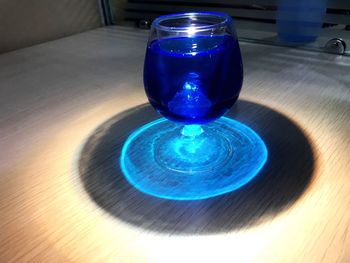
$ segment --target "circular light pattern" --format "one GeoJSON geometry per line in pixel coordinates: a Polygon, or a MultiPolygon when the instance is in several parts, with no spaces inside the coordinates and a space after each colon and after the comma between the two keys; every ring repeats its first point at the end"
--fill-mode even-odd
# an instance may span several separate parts
{"type": "MultiPolygon", "coordinates": [[[[124,175],[129,183],[142,192],[156,197],[177,200],[194,200],[208,198],[230,192],[241,187],[253,179],[259,172],[267,160],[267,149],[263,141],[252,129],[241,123],[228,118],[222,117],[217,121],[201,126],[201,132],[183,132],[184,128],[180,125],[162,118],[149,123],[135,130],[127,139],[121,152],[120,165],[124,175]]],[[[200,127],[195,127],[197,131],[200,127]]]]}

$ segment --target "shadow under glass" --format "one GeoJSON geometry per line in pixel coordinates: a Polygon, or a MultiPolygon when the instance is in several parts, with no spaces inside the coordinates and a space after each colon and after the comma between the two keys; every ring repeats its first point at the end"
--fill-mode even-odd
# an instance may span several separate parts
{"type": "Polygon", "coordinates": [[[291,120],[276,111],[261,105],[246,101],[239,100],[225,116],[244,123],[256,131],[263,139],[269,151],[269,159],[256,178],[246,185],[230,193],[208,199],[189,201],[181,201],[161,199],[147,195],[139,191],[129,184],[123,175],[119,165],[121,150],[127,138],[132,131],[149,122],[159,118],[159,116],[150,105],[146,104],[133,108],[114,117],[99,126],[87,141],[81,153],[79,164],[79,170],[81,179],[85,188],[92,200],[109,213],[117,218],[135,226],[159,232],[190,234],[226,232],[235,229],[251,226],[274,216],[294,203],[302,194],[310,183],[314,167],[314,159],[311,146],[304,134],[291,120]]]}

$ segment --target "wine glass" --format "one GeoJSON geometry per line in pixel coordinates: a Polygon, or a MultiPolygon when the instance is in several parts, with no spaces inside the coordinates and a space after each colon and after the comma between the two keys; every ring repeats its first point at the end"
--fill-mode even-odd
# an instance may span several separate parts
{"type": "Polygon", "coordinates": [[[219,13],[182,13],[162,16],[153,21],[150,31],[144,66],[144,84],[146,93],[150,103],[159,113],[165,117],[142,126],[131,134],[125,143],[122,151],[120,165],[127,180],[138,189],[145,193],[164,198],[184,200],[201,199],[225,193],[238,188],[252,179],[265,163],[267,156],[266,146],[255,132],[243,124],[221,116],[232,107],[238,98],[243,83],[243,67],[239,45],[231,16],[219,13]]]}
{"type": "Polygon", "coordinates": [[[239,46],[233,26],[233,22],[231,16],[214,13],[190,13],[164,16],[157,19],[153,22],[147,48],[144,70],[144,80],[145,90],[152,106],[168,119],[185,124],[203,124],[214,120],[222,116],[234,103],[237,99],[242,86],[243,76],[243,66],[239,46]]]}

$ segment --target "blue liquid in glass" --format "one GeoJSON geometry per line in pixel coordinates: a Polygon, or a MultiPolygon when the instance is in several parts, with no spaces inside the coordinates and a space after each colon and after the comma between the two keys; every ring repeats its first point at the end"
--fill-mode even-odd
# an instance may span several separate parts
{"type": "Polygon", "coordinates": [[[161,114],[170,120],[187,124],[199,124],[212,121],[222,116],[234,104],[238,97],[242,85],[243,77],[243,70],[241,56],[238,41],[231,36],[224,36],[208,37],[201,36],[197,37],[189,37],[171,38],[151,41],[147,48],[144,70],[144,82],[146,93],[152,106],[156,108],[161,114]]]}

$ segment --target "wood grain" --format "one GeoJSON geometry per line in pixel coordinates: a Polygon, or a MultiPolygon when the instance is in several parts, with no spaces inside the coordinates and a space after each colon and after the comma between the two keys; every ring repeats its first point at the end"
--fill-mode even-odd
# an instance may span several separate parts
{"type": "MultiPolygon", "coordinates": [[[[245,78],[240,100],[229,114],[264,132],[269,143],[278,149],[271,157],[271,172],[262,174],[260,183],[240,189],[234,198],[224,197],[215,201],[202,202],[188,210],[178,204],[172,204],[170,212],[161,204],[140,196],[137,191],[130,189],[121,196],[109,191],[121,186],[108,180],[114,172],[107,166],[105,175],[100,168],[101,180],[92,172],[86,178],[79,167],[84,153],[93,161],[85,148],[104,125],[110,123],[112,128],[103,131],[115,132],[116,141],[126,135],[131,122],[117,122],[128,115],[135,125],[155,116],[152,110],[124,112],[147,102],[142,83],[142,70],[147,31],[121,27],[108,27],[5,54],[0,57],[0,262],[337,262],[350,263],[350,138],[350,58],[277,47],[241,43],[245,73],[245,78]],[[101,194],[102,198],[97,201],[95,194],[101,194]],[[110,199],[103,197],[104,192],[110,199]]],[[[101,164],[107,164],[111,157],[106,146],[96,153],[108,152],[101,164]]],[[[101,138],[114,138],[110,133],[105,132],[101,138]]]]}

